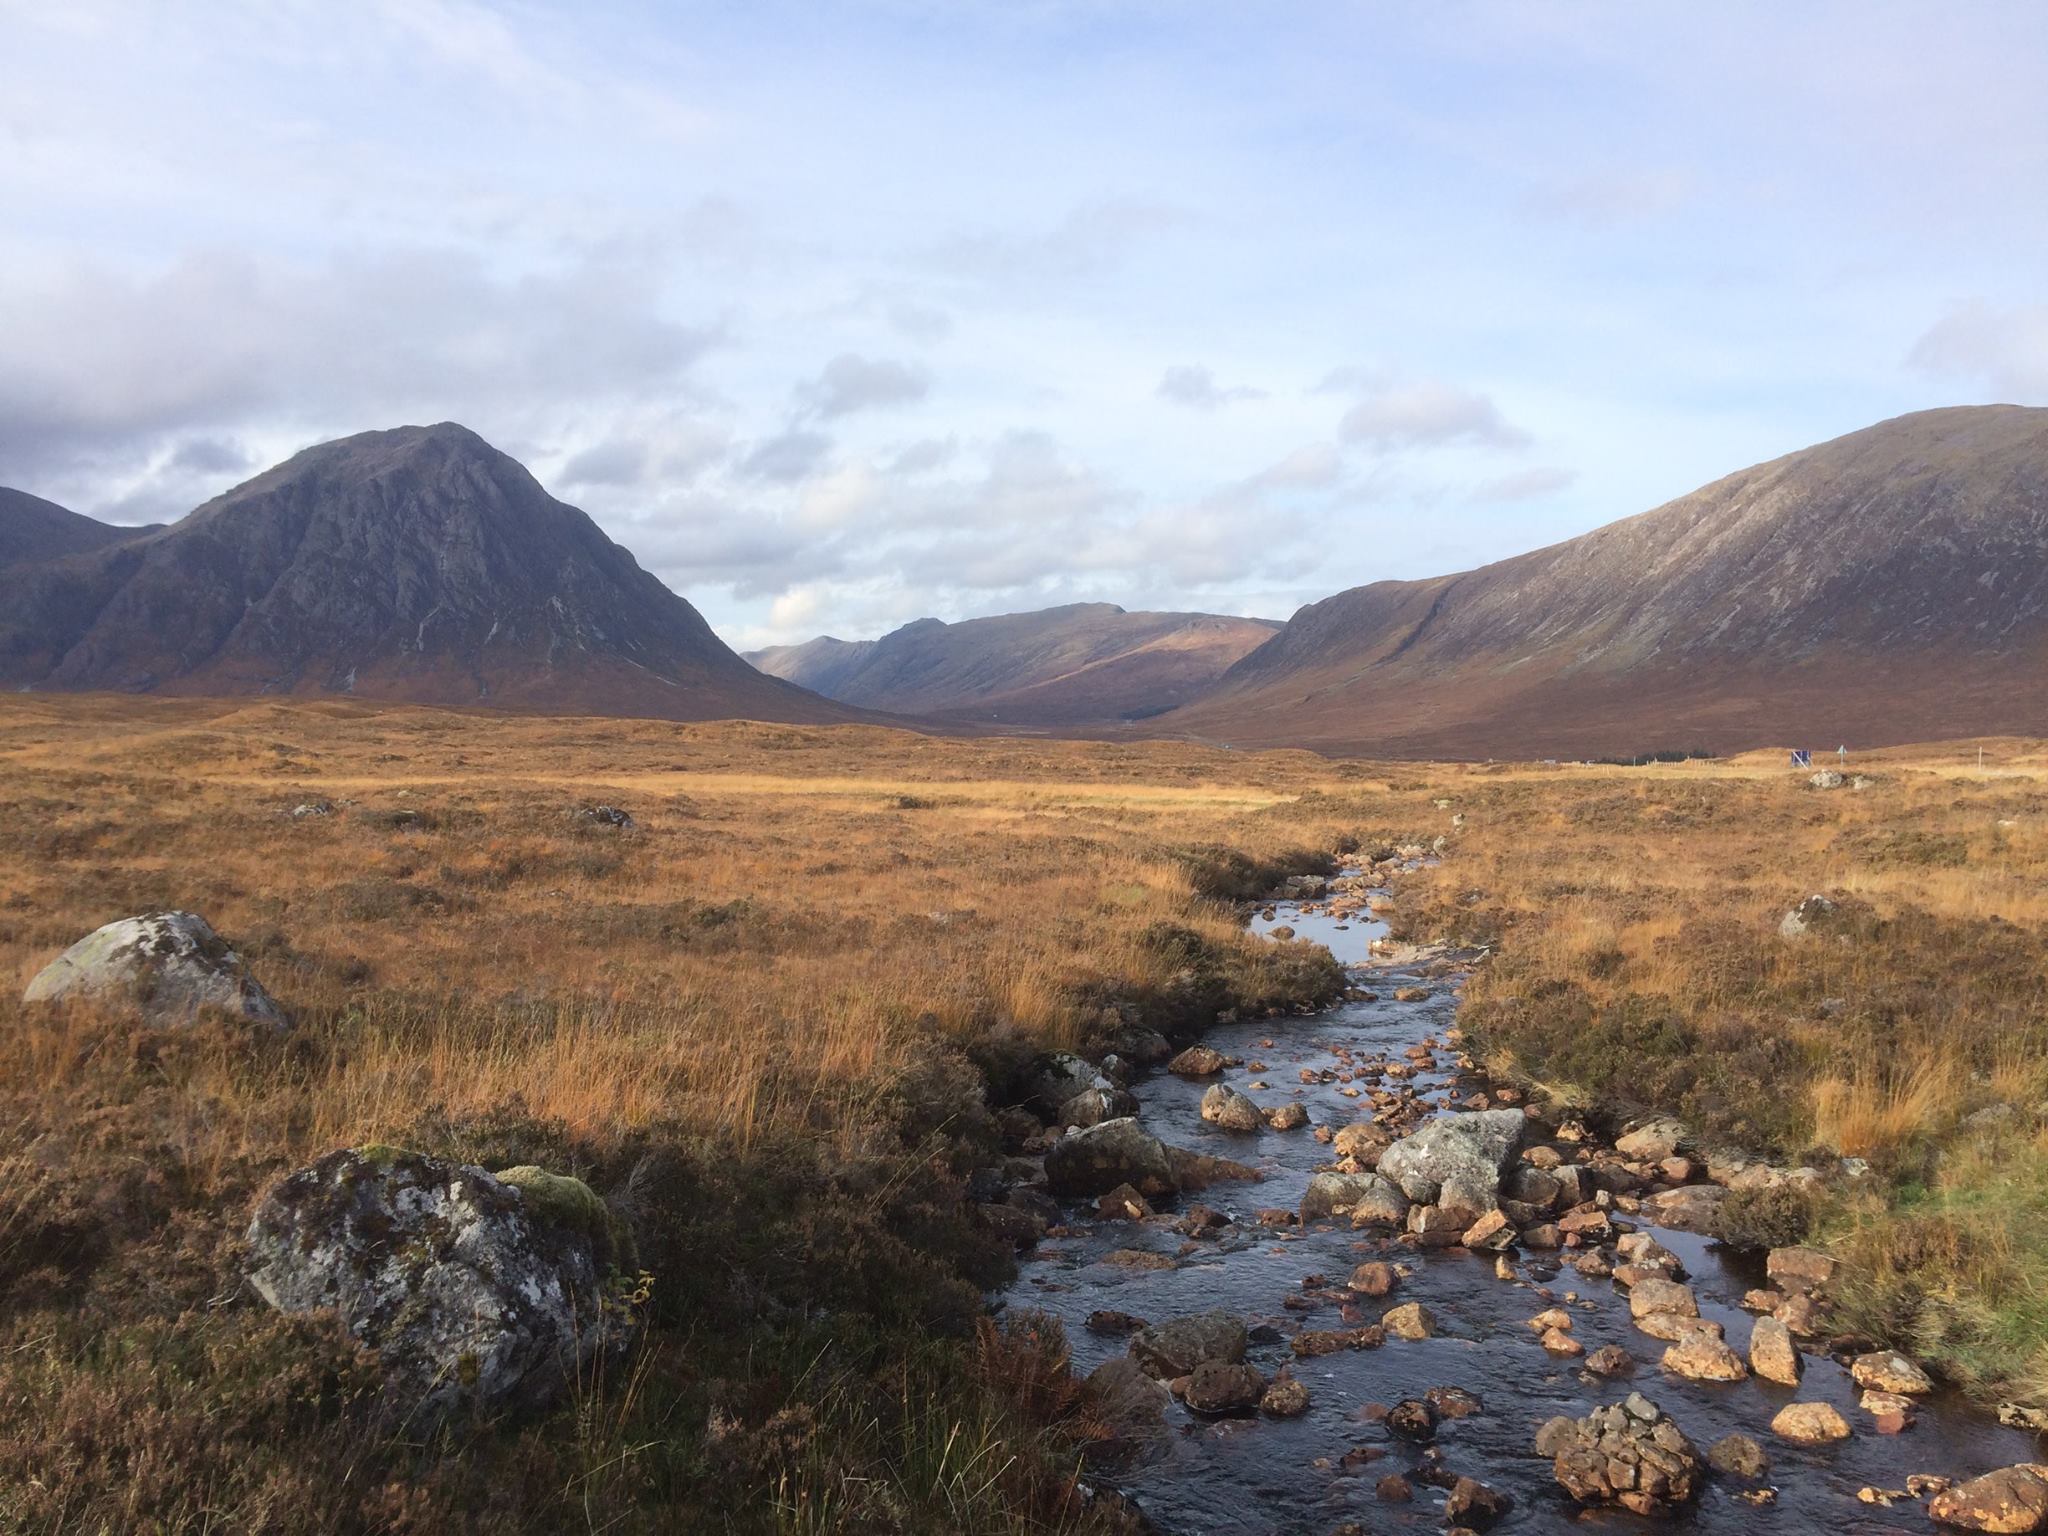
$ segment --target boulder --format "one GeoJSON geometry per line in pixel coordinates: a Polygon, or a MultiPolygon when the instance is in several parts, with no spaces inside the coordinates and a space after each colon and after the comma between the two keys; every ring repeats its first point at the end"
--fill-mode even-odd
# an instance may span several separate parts
{"type": "Polygon", "coordinates": [[[1774,1434],[1795,1444],[1815,1446],[1837,1442],[1849,1438],[1851,1431],[1839,1412],[1832,1405],[1822,1402],[1797,1402],[1784,1406],[1772,1420],[1771,1429],[1774,1434]]]}
{"type": "Polygon", "coordinates": [[[1297,1379],[1283,1372],[1266,1389],[1259,1401],[1260,1410],[1270,1416],[1280,1418],[1300,1417],[1310,1407],[1310,1397],[1306,1387],[1297,1379]]]}
{"type": "Polygon", "coordinates": [[[371,1147],[336,1152],[284,1178],[263,1197],[248,1230],[249,1281],[258,1295],[283,1312],[333,1309],[354,1338],[378,1352],[387,1404],[414,1428],[439,1422],[458,1410],[494,1411],[544,1404],[629,1340],[637,1320],[630,1240],[599,1197],[580,1181],[532,1167],[497,1174],[412,1152],[371,1147]]]}
{"type": "Polygon", "coordinates": [[[22,996],[25,1004],[56,1003],[77,1000],[134,1009],[146,1023],[163,1026],[188,1024],[208,1012],[281,1028],[290,1022],[233,949],[199,915],[188,912],[157,912],[110,922],[76,942],[37,973],[22,996]]]}
{"type": "Polygon", "coordinates": [[[1455,1481],[1444,1506],[1443,1517],[1451,1526],[1474,1530],[1486,1530],[1505,1517],[1511,1506],[1507,1496],[1467,1476],[1460,1476],[1455,1481]]]}
{"type": "Polygon", "coordinates": [[[1213,1076],[1223,1071],[1228,1063],[1221,1054],[1206,1046],[1193,1046],[1182,1051],[1167,1063],[1167,1069],[1177,1075],[1195,1077],[1213,1076]]]}
{"type": "Polygon", "coordinates": [[[1305,1106],[1295,1102],[1288,1102],[1266,1111],[1266,1120],[1269,1127],[1277,1132],[1301,1128],[1308,1123],[1308,1114],[1305,1106]]]}
{"type": "Polygon", "coordinates": [[[1905,1396],[1921,1395],[1933,1391],[1934,1384],[1925,1371],[1907,1357],[1895,1351],[1886,1350],[1860,1355],[1851,1362],[1851,1376],[1859,1387],[1905,1396]]]}
{"type": "Polygon", "coordinates": [[[1639,1393],[1631,1393],[1622,1403],[1597,1409],[1583,1421],[1552,1420],[1538,1436],[1538,1450],[1553,1455],[1553,1475],[1569,1494],[1583,1504],[1620,1507],[1643,1517],[1672,1512],[1696,1497],[1703,1483],[1705,1468],[1699,1454],[1674,1421],[1639,1393]]]}
{"type": "Polygon", "coordinates": [[[1687,1184],[1649,1196],[1644,1203],[1644,1215],[1657,1224],[1678,1230],[1705,1235],[1714,1232],[1722,1206],[1728,1197],[1729,1191],[1716,1184],[1687,1184]]]}
{"type": "Polygon", "coordinates": [[[1150,1374],[1168,1380],[1191,1374],[1197,1366],[1207,1362],[1234,1364],[1243,1362],[1249,1340],[1244,1321],[1229,1312],[1219,1309],[1174,1319],[1142,1329],[1130,1340],[1129,1355],[1150,1374]]]}
{"type": "Polygon", "coordinates": [[[1795,1387],[1799,1385],[1803,1369],[1802,1359],[1785,1324],[1774,1317],[1758,1317],[1753,1325],[1750,1344],[1750,1366],[1759,1377],[1782,1385],[1795,1387]]]}
{"type": "Polygon", "coordinates": [[[1636,1161],[1657,1163],[1673,1156],[1687,1132],[1679,1122],[1665,1118],[1650,1121],[1620,1137],[1615,1144],[1616,1150],[1624,1156],[1636,1161]]]}
{"type": "Polygon", "coordinates": [[[1181,1185],[1168,1149],[1156,1138],[1143,1130],[1135,1118],[1121,1117],[1062,1136],[1048,1150],[1045,1162],[1048,1188],[1060,1198],[1097,1197],[1127,1183],[1149,1198],[1175,1193],[1181,1185]]]}
{"type": "Polygon", "coordinates": [[[1105,1085],[1087,1089],[1065,1101],[1060,1107],[1056,1116],[1056,1123],[1063,1127],[1087,1128],[1112,1119],[1133,1117],[1138,1109],[1137,1101],[1129,1092],[1113,1086],[1105,1085]]]}
{"type": "Polygon", "coordinates": [[[1721,1474],[1755,1482],[1769,1475],[1769,1458],[1760,1444],[1751,1436],[1740,1433],[1730,1433],[1714,1443],[1707,1452],[1710,1466],[1721,1474]]]}
{"type": "Polygon", "coordinates": [[[1430,1309],[1420,1303],[1410,1302],[1392,1308],[1382,1315],[1380,1322],[1387,1336],[1412,1341],[1430,1338],[1436,1334],[1436,1319],[1430,1309]]]}
{"type": "Polygon", "coordinates": [[[1243,1133],[1257,1132],[1266,1128],[1265,1116],[1257,1104],[1245,1094],[1222,1084],[1215,1084],[1205,1092],[1200,1105],[1201,1119],[1226,1130],[1243,1133]]]}
{"type": "MultiPolygon", "coordinates": [[[[1306,1187],[1300,1207],[1300,1218],[1305,1221],[1323,1219],[1339,1212],[1350,1211],[1368,1199],[1384,1203],[1389,1196],[1399,1199],[1399,1193],[1384,1179],[1374,1172],[1349,1174],[1324,1171],[1313,1174],[1306,1187]]],[[[1404,1199],[1401,1203],[1403,1217],[1407,1213],[1404,1199]]]]}
{"type": "Polygon", "coordinates": [[[1950,1487],[1936,1494],[1926,1510],[1935,1523],[1959,1529],[2000,1533],[2027,1533],[2048,1530],[2048,1466],[2022,1464],[2001,1469],[1950,1487]]]}
{"type": "Polygon", "coordinates": [[[1779,927],[1780,935],[1787,938],[1801,938],[1816,925],[1835,913],[1837,909],[1836,904],[1824,896],[1816,894],[1806,898],[1782,917],[1779,927]]]}
{"type": "Polygon", "coordinates": [[[1520,1109],[1440,1115],[1413,1133],[1393,1143],[1381,1154],[1377,1170],[1413,1201],[1436,1202],[1447,1182],[1463,1190],[1484,1189],[1489,1208],[1497,1195],[1503,1173],[1512,1163],[1528,1122],[1520,1109]]]}
{"type": "Polygon", "coordinates": [[[1696,1297],[1690,1288],[1678,1282],[1663,1278],[1652,1277],[1639,1280],[1629,1295],[1631,1317],[1639,1324],[1651,1317],[1659,1315],[1683,1318],[1695,1318],[1699,1315],[1696,1297]]]}
{"type": "Polygon", "coordinates": [[[1663,1369],[1690,1380],[1716,1382],[1736,1382],[1746,1379],[1748,1372],[1741,1359],[1731,1347],[1713,1333],[1701,1329],[1687,1333],[1667,1348],[1662,1359],[1663,1369]]]}
{"type": "Polygon", "coordinates": [[[1392,1266],[1384,1261],[1367,1261],[1358,1265],[1347,1283],[1349,1290],[1371,1298],[1382,1298],[1389,1294],[1397,1283],[1397,1276],[1392,1266]]]}
{"type": "Polygon", "coordinates": [[[1165,1415],[1171,1399],[1168,1389],[1128,1357],[1114,1357],[1091,1371],[1083,1384],[1082,1397],[1091,1421],[1108,1432],[1107,1453],[1127,1452],[1138,1446],[1165,1444],[1169,1437],[1165,1415]]]}
{"type": "Polygon", "coordinates": [[[1244,1411],[1258,1405],[1266,1389],[1265,1379],[1257,1369],[1240,1362],[1205,1360],[1191,1371],[1183,1399],[1192,1411],[1209,1414],[1220,1414],[1244,1411]]]}
{"type": "Polygon", "coordinates": [[[1822,1251],[1805,1246],[1793,1246],[1770,1250],[1766,1262],[1766,1273],[1770,1282],[1781,1290],[1793,1293],[1809,1291],[1823,1287],[1833,1278],[1835,1261],[1822,1251]]]}

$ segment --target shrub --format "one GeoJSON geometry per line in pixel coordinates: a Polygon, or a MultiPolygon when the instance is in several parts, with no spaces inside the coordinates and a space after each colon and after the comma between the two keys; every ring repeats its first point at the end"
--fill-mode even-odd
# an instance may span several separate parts
{"type": "Polygon", "coordinates": [[[1713,1235],[1734,1248],[1761,1250],[1790,1246],[1804,1241],[1813,1230],[1817,1206],[1811,1195],[1787,1183],[1733,1191],[1721,1205],[1713,1235]]]}

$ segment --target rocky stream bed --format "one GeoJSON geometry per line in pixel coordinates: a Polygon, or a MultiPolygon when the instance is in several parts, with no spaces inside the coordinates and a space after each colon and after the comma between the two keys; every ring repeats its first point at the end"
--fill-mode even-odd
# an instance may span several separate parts
{"type": "Polygon", "coordinates": [[[1772,1265],[1658,1221],[1716,1193],[1650,1137],[1626,1154],[1575,1140],[1576,1128],[1500,1115],[1519,1101],[1459,1072],[1455,1047],[1456,964],[1390,947],[1366,911],[1277,902],[1253,923],[1326,944],[1368,994],[1316,1015],[1218,1024],[1201,1043],[1230,1064],[1201,1076],[1156,1067],[1131,1073],[1120,1107],[1159,1143],[1252,1165],[1262,1177],[1137,1198],[1125,1188],[1079,1198],[1070,1175],[1058,1222],[1026,1255],[1006,1302],[1056,1315],[1121,1440],[1099,1470],[1170,1536],[1308,1536],[1453,1527],[1534,1532],[1672,1526],[1713,1532],[1929,1530],[1943,1528],[2048,1530],[2048,1485],[2025,1472],[1941,1498],[1939,1487],[2036,1460],[2037,1439],[1914,1379],[1910,1362],[1838,1356],[1805,1294],[1821,1256],[1789,1251],[1772,1265]],[[1340,1208],[1367,1185],[1336,1186],[1340,1214],[1302,1221],[1330,1198],[1328,1170],[1348,1148],[1388,1171],[1383,1142],[1483,1105],[1517,1134],[1503,1160],[1502,1201],[1511,1215],[1442,1215],[1455,1198],[1447,1184],[1424,1216],[1355,1223],[1340,1208]],[[1307,1116],[1293,1128],[1226,1129],[1214,1119],[1248,1126],[1291,1104],[1307,1116]],[[1636,1167],[1637,1188],[1603,1192],[1605,1172],[1636,1167]],[[1359,1141],[1335,1134],[1376,1114],[1384,1128],[1359,1141]],[[1894,1400],[1868,1394],[1872,1383],[1919,1388],[1894,1400]],[[1517,1197],[1563,1187],[1540,1211],[1517,1197]],[[1524,1170],[1563,1169],[1554,1183],[1524,1170]],[[1655,1200],[1675,1182],[1690,1194],[1655,1200]]]}

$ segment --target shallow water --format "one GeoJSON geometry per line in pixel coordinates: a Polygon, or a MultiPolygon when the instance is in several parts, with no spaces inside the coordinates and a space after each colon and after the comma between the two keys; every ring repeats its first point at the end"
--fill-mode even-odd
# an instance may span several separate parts
{"type": "MultiPolygon", "coordinates": [[[[1150,1222],[1098,1221],[1087,1206],[1074,1206],[1070,1236],[1049,1238],[1026,1260],[1008,1301],[1061,1317],[1080,1371],[1126,1351],[1127,1339],[1088,1332],[1084,1319],[1103,1308],[1155,1321],[1220,1307],[1279,1330],[1281,1342],[1253,1345],[1248,1360],[1268,1374],[1289,1363],[1313,1399],[1302,1419],[1207,1419],[1169,1408],[1170,1444],[1146,1464],[1119,1469],[1111,1479],[1172,1536],[1323,1536],[1347,1520],[1372,1531],[1441,1530],[1444,1491],[1416,1483],[1412,1504],[1384,1504],[1374,1493],[1379,1477],[1417,1468],[1421,1452],[1358,1418],[1359,1410],[1454,1385],[1480,1395],[1484,1412],[1440,1425],[1435,1441],[1449,1467],[1512,1496],[1515,1507],[1495,1531],[1867,1532],[1933,1529],[1915,1500],[1886,1508],[1857,1501],[1860,1487],[1901,1488],[1909,1472],[1967,1476],[2036,1457],[2035,1439],[1942,1397],[1924,1402],[1915,1425],[1897,1437],[1877,1434],[1844,1367],[1808,1354],[1804,1385],[1693,1383],[1659,1370],[1664,1343],[1634,1329],[1620,1288],[1565,1268],[1546,1287],[1558,1298],[1575,1293],[1575,1335],[1588,1351],[1615,1343],[1638,1361],[1632,1381],[1582,1383],[1578,1361],[1548,1356],[1525,1321],[1552,1304],[1527,1279],[1500,1281],[1490,1255],[1421,1252],[1339,1224],[1274,1230],[1252,1224],[1258,1208],[1297,1208],[1310,1174],[1333,1155],[1306,1130],[1235,1135],[1201,1122],[1198,1103],[1210,1082],[1225,1081],[1267,1106],[1298,1098],[1314,1123],[1342,1127],[1362,1114],[1335,1084],[1300,1085],[1299,1069],[1333,1066],[1331,1047],[1394,1055],[1454,1022],[1455,983],[1375,972],[1360,982],[1379,996],[1312,1016],[1215,1027],[1204,1043],[1269,1069],[1230,1068],[1219,1078],[1191,1083],[1159,1070],[1132,1084],[1144,1125],[1167,1142],[1256,1164],[1261,1183],[1217,1185],[1198,1197],[1239,1222],[1169,1271],[1130,1269],[1099,1262],[1106,1253],[1131,1247],[1176,1256],[1185,1240],[1170,1229],[1171,1206],[1150,1222]],[[1734,1498],[1740,1484],[1713,1476],[1696,1508],[1670,1522],[1578,1509],[1530,1447],[1536,1428],[1557,1413],[1578,1417],[1634,1389],[1661,1405],[1701,1450],[1732,1430],[1752,1434],[1770,1455],[1777,1504],[1759,1509],[1734,1498]],[[1299,1329],[1348,1326],[1334,1303],[1303,1314],[1281,1307],[1315,1273],[1339,1291],[1357,1263],[1379,1256],[1412,1270],[1386,1300],[1359,1299],[1363,1322],[1398,1302],[1421,1301],[1436,1314],[1440,1337],[1294,1362],[1286,1341],[1299,1329]],[[1836,1448],[1800,1449],[1769,1434],[1771,1416],[1791,1400],[1832,1402],[1856,1433],[1836,1448]],[[1433,988],[1427,1002],[1393,1003],[1394,986],[1404,981],[1433,988]],[[1347,1475],[1338,1459],[1359,1446],[1383,1453],[1347,1475]]],[[[1641,1222],[1684,1261],[1703,1315],[1724,1324],[1730,1344],[1746,1356],[1752,1318],[1737,1303],[1763,1276],[1701,1237],[1641,1222]]],[[[1334,919],[1284,903],[1254,931],[1284,924],[1356,965],[1385,927],[1366,918],[1334,919]]],[[[1437,1071],[1414,1080],[1441,1102],[1453,1077],[1437,1071]]]]}

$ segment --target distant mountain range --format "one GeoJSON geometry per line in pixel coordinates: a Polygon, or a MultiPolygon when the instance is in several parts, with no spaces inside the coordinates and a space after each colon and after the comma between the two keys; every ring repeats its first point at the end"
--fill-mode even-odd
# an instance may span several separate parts
{"type": "Polygon", "coordinates": [[[1284,625],[1195,613],[1131,613],[1104,603],[953,623],[922,619],[876,641],[816,640],[739,657],[679,598],[575,509],[551,498],[518,463],[455,424],[368,433],[311,448],[165,528],[112,528],[22,492],[0,489],[0,687],[214,694],[307,693],[569,713],[819,722],[926,719],[933,727],[1153,734],[1362,754],[1514,757],[1612,755],[1700,747],[1872,745],[1988,733],[2048,734],[2048,409],[1988,405],[1911,414],[1732,475],[1667,505],[1557,545],[1457,575],[1359,586],[1304,608],[1284,625]]]}
{"type": "Polygon", "coordinates": [[[1194,613],[1133,613],[1111,604],[1093,602],[947,624],[933,617],[915,621],[877,640],[849,642],[827,637],[746,654],[760,669],[844,702],[891,712],[971,720],[999,726],[1052,727],[1146,719],[1199,696],[1234,663],[1278,632],[1278,622],[1194,613]]]}
{"type": "Polygon", "coordinates": [[[640,567],[583,513],[550,497],[518,463],[461,426],[446,424],[361,434],[310,448],[160,530],[116,530],[15,492],[0,502],[0,549],[26,552],[0,574],[0,685],[36,689],[156,691],[181,694],[334,693],[429,704],[478,704],[560,713],[828,722],[862,719],[861,713],[756,671],[721,642],[693,607],[640,567]]]}

